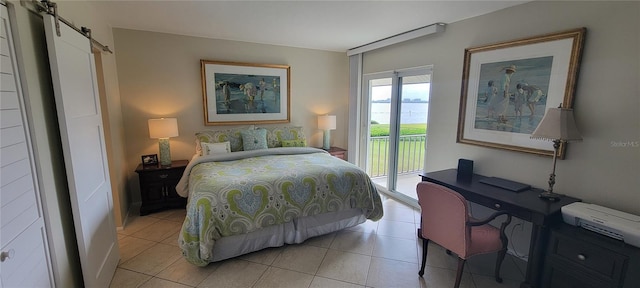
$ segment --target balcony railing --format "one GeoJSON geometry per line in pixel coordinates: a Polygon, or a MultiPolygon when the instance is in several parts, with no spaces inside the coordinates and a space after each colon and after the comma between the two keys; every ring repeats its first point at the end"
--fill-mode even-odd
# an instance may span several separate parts
{"type": "MultiPolygon", "coordinates": [[[[404,135],[400,137],[398,147],[398,174],[405,174],[419,171],[423,171],[426,146],[426,135],[404,135]]],[[[381,136],[379,137],[370,137],[370,146],[368,158],[368,170],[370,177],[379,177],[388,175],[389,153],[389,136],[381,136]]]]}

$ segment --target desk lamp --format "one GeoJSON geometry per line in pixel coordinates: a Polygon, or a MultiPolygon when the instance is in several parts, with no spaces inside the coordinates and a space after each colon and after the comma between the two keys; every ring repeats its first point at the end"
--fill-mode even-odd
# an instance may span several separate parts
{"type": "Polygon", "coordinates": [[[160,163],[162,166],[166,166],[171,165],[171,160],[169,138],[178,136],[177,118],[161,118],[159,119],[149,119],[148,122],[149,130],[149,134],[150,138],[155,138],[159,139],[159,153],[160,163]]]}
{"type": "Polygon", "coordinates": [[[554,151],[553,158],[553,169],[548,182],[550,188],[538,195],[540,198],[547,199],[551,201],[557,201],[562,195],[553,192],[553,187],[555,183],[555,176],[556,162],[560,145],[562,143],[574,141],[581,141],[582,138],[576,127],[572,109],[557,107],[559,108],[549,108],[540,123],[531,136],[532,139],[539,139],[551,141],[553,142],[554,151]]]}
{"type": "Polygon", "coordinates": [[[323,143],[323,149],[325,150],[329,150],[330,148],[330,130],[332,130],[336,129],[336,116],[334,115],[320,115],[322,116],[318,116],[318,129],[323,130],[324,130],[323,143]]]}

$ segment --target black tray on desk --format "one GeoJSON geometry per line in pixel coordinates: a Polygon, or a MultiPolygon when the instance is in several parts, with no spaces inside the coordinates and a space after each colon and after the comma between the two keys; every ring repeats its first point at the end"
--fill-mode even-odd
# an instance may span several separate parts
{"type": "Polygon", "coordinates": [[[530,185],[497,177],[489,177],[479,180],[479,182],[485,184],[497,187],[515,192],[520,192],[531,189],[530,185]]]}

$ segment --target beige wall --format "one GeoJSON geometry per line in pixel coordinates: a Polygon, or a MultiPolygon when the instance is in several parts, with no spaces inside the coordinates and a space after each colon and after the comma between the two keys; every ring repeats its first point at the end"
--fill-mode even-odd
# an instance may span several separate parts
{"type": "Polygon", "coordinates": [[[346,147],[346,126],[348,98],[348,60],[346,54],[342,53],[221,40],[121,29],[114,29],[114,36],[117,49],[117,62],[123,118],[125,129],[127,163],[130,179],[129,202],[140,202],[137,175],[133,172],[140,161],[141,155],[158,153],[158,141],[149,137],[147,119],[163,117],[174,117],[178,118],[179,136],[170,140],[172,159],[191,159],[195,150],[194,133],[203,130],[229,128],[204,125],[202,89],[200,67],[200,59],[221,61],[289,65],[291,69],[291,123],[282,125],[304,126],[309,146],[322,147],[322,133],[317,128],[317,115],[328,113],[337,115],[338,128],[332,132],[332,145],[346,147]]]}
{"type": "Polygon", "coordinates": [[[374,72],[430,64],[434,64],[426,170],[431,171],[456,167],[458,158],[474,159],[476,173],[507,178],[545,188],[553,164],[550,158],[456,143],[456,139],[464,49],[472,47],[582,27],[588,28],[574,102],[577,125],[585,141],[568,144],[566,159],[558,161],[556,192],[580,198],[584,201],[640,215],[640,80],[640,2],[586,2],[564,1],[553,2],[535,1],[493,13],[450,24],[444,34],[411,41],[369,53],[364,56],[364,72],[374,72]],[[620,143],[627,143],[626,147],[615,147],[620,143]]]}

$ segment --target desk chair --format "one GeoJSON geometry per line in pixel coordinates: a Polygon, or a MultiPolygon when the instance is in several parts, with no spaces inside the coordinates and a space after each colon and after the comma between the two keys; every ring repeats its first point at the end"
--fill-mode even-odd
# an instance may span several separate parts
{"type": "Polygon", "coordinates": [[[458,256],[458,264],[456,277],[455,288],[459,287],[464,265],[467,258],[475,255],[498,252],[495,270],[495,278],[498,283],[503,282],[499,276],[500,268],[506,254],[508,241],[504,231],[511,220],[511,216],[506,211],[499,211],[482,220],[473,219],[469,214],[467,201],[458,193],[443,186],[428,182],[417,183],[417,192],[419,204],[421,208],[421,227],[418,231],[418,237],[423,240],[423,246],[422,265],[418,275],[423,276],[426,262],[428,243],[432,241],[454,253],[458,256]],[[501,225],[500,230],[488,224],[492,220],[503,214],[507,215],[507,219],[501,225]]]}

